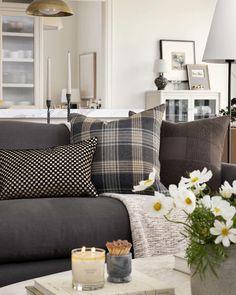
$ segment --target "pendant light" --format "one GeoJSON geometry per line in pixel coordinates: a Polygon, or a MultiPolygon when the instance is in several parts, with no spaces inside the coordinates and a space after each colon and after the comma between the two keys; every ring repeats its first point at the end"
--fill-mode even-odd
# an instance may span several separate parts
{"type": "Polygon", "coordinates": [[[69,16],[73,15],[73,11],[71,9],[64,1],[60,0],[35,0],[27,7],[26,12],[29,15],[47,17],[62,17],[69,16]]]}

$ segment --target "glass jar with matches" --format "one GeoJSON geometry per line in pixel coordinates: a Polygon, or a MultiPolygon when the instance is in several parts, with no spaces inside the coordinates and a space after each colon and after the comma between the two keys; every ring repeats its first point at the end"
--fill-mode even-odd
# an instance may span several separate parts
{"type": "Polygon", "coordinates": [[[107,265],[108,281],[114,283],[126,283],[131,281],[132,261],[132,255],[130,252],[130,250],[132,246],[133,245],[126,240],[116,240],[118,241],[108,242],[107,241],[106,246],[109,252],[107,255],[107,265]]]}

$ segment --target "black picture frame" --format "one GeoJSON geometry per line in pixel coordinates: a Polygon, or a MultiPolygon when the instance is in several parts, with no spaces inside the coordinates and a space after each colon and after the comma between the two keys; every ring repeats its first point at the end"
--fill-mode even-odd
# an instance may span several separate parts
{"type": "Polygon", "coordinates": [[[165,39],[161,39],[159,44],[160,46],[160,58],[166,60],[168,71],[164,76],[170,81],[175,81],[188,82],[187,68],[186,64],[196,64],[196,58],[195,41],[191,40],[177,40],[165,39]]]}

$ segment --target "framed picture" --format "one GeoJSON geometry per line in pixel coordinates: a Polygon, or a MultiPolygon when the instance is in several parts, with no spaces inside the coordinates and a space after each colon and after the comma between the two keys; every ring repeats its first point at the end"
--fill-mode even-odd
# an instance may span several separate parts
{"type": "Polygon", "coordinates": [[[204,64],[189,64],[188,63],[187,68],[189,83],[189,89],[192,90],[200,90],[198,89],[210,90],[210,83],[209,79],[208,66],[204,64]]]}
{"type": "Polygon", "coordinates": [[[166,60],[168,71],[164,76],[170,81],[180,81],[185,82],[188,80],[187,75],[187,71],[186,64],[196,64],[195,49],[195,41],[179,40],[160,40],[160,58],[166,60]]]}
{"type": "Polygon", "coordinates": [[[92,53],[85,53],[80,55],[79,58],[79,84],[81,99],[90,99],[92,100],[96,98],[96,53],[94,52],[92,53]]]}

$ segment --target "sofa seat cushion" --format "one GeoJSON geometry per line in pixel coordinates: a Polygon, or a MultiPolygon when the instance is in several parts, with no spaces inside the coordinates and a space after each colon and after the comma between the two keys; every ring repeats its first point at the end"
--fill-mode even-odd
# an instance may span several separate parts
{"type": "MultiPolygon", "coordinates": [[[[71,269],[71,262],[69,258],[65,258],[63,259],[54,259],[37,261],[33,261],[18,263],[9,263],[0,265],[0,288],[8,285],[39,277],[57,273],[67,271],[71,269]]],[[[5,295],[7,293],[0,293],[5,295]]],[[[18,292],[14,294],[18,295],[18,292]]],[[[13,294],[15,293],[10,293],[13,294]]]]}
{"type": "Polygon", "coordinates": [[[130,241],[131,237],[128,213],[124,205],[119,201],[114,199],[103,197],[94,198],[90,197],[84,198],[55,198],[8,200],[0,201],[0,263],[26,262],[27,261],[70,257],[70,251],[74,248],[85,246],[92,246],[104,248],[107,241],[115,239],[126,239],[130,241]]]}

